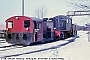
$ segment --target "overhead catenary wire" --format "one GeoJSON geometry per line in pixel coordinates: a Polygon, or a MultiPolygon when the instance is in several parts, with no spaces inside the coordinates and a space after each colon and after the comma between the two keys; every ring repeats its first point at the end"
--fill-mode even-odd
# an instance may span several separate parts
{"type": "Polygon", "coordinates": [[[84,19],[79,22],[77,22],[77,24],[81,24],[82,22],[87,21],[87,23],[89,22],[87,20],[90,18],[90,16],[84,19]]]}

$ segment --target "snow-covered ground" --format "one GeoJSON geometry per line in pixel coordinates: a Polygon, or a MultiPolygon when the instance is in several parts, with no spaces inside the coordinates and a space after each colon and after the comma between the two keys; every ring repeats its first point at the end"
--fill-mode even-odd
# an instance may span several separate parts
{"type": "Polygon", "coordinates": [[[18,48],[4,51],[0,51],[0,57],[57,57],[64,58],[64,60],[90,60],[90,42],[88,41],[88,37],[87,33],[86,35],[87,31],[78,31],[78,34],[79,38],[76,38],[74,42],[68,44],[69,40],[68,42],[68,39],[64,41],[59,41],[51,43],[37,45],[25,47],[23,48],[18,48]],[[66,45],[62,45],[62,43],[64,44],[66,45]]]}

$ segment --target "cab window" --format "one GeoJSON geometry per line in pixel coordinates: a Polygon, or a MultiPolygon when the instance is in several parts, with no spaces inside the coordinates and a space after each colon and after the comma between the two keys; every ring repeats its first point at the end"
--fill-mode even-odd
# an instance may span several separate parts
{"type": "Polygon", "coordinates": [[[8,21],[8,28],[13,28],[13,21],[8,21]]]}
{"type": "Polygon", "coordinates": [[[24,28],[29,28],[30,26],[30,20],[24,20],[24,28]]]}

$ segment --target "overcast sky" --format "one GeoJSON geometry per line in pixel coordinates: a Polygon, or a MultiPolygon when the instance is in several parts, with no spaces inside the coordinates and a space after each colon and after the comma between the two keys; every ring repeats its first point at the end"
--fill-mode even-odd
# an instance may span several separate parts
{"type": "MultiPolygon", "coordinates": [[[[71,8],[71,5],[70,7],[68,2],[72,2],[69,0],[25,0],[24,4],[25,2],[25,16],[34,16],[34,9],[35,11],[36,7],[45,6],[46,9],[47,7],[47,11],[48,15],[45,17],[52,17],[58,15],[66,15],[66,11],[67,12],[75,9],[71,8]]],[[[0,24],[5,24],[5,20],[10,17],[13,16],[18,15],[22,15],[22,0],[0,0],[0,24]]],[[[74,19],[73,17],[73,22],[76,23],[78,23],[84,19],[81,19],[81,16],[79,20],[75,20],[75,19],[79,19],[75,17],[74,19]]],[[[86,18],[88,17],[83,17],[86,18]]],[[[83,24],[85,23],[80,23],[83,24]]]]}

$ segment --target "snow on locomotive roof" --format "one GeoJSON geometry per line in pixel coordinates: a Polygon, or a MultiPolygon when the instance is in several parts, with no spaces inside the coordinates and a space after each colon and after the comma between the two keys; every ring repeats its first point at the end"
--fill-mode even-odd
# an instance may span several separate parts
{"type": "Polygon", "coordinates": [[[35,17],[23,16],[14,16],[7,19],[8,20],[12,18],[16,17],[16,19],[20,17],[23,17],[30,18],[34,21],[43,21],[40,19],[35,17]]]}
{"type": "Polygon", "coordinates": [[[68,17],[64,15],[59,15],[54,17],[59,17],[65,19],[68,17]]]}
{"type": "Polygon", "coordinates": [[[44,21],[40,19],[35,17],[29,17],[34,21],[44,21]]]}
{"type": "Polygon", "coordinates": [[[57,16],[53,17],[57,19],[58,19],[58,18],[62,20],[69,19],[73,19],[68,16],[63,15],[59,15],[57,16]]]}

